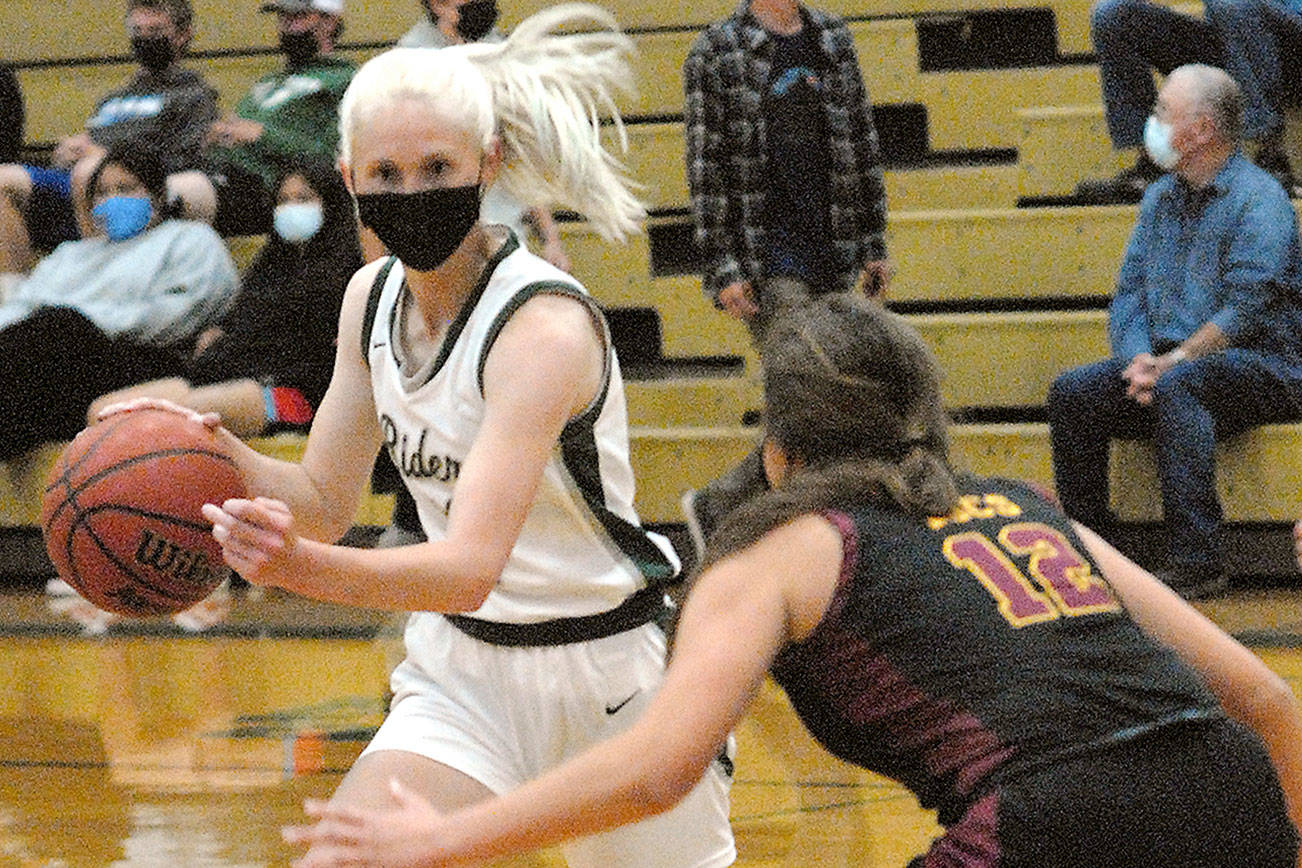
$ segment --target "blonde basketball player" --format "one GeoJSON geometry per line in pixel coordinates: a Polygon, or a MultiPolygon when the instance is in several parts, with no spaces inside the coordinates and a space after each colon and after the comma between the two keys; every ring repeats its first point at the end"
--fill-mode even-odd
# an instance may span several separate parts
{"type": "MultiPolygon", "coordinates": [[[[405,632],[406,658],[392,674],[392,712],[332,797],[336,806],[383,807],[393,778],[447,810],[513,789],[587,746],[630,725],[661,684],[666,642],[653,620],[665,607],[663,587],[679,568],[668,542],[642,528],[635,515],[622,382],[602,315],[575,279],[528,252],[508,230],[478,222],[478,204],[486,186],[505,182],[526,201],[550,201],[577,210],[611,238],[634,230],[643,215],[614,158],[600,147],[596,117],[614,112],[613,92],[627,80],[629,40],[595,6],[568,5],[541,13],[520,24],[506,42],[386,52],[360,68],[341,104],[341,165],[363,220],[395,256],[364,267],[352,280],[342,307],[336,367],[299,465],[272,461],[223,433],[258,498],[205,507],[229,563],[251,582],[334,602],[412,612],[405,632]],[[403,548],[365,551],[328,544],[346,529],[380,447],[389,449],[417,503],[430,542],[403,548]]],[[[678,809],[646,823],[578,841],[564,850],[570,866],[721,866],[736,858],[727,816],[726,758],[678,809]]]]}

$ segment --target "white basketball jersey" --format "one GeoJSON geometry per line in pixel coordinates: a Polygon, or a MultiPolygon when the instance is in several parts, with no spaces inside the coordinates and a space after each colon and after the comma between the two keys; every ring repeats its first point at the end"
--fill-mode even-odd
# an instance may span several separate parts
{"type": "Polygon", "coordinates": [[[568,422],[547,463],[533,503],[499,581],[474,617],[497,622],[522,623],[595,614],[611,609],[648,583],[661,583],[677,573],[679,563],[668,540],[641,527],[633,507],[634,483],[629,457],[626,405],[620,373],[603,317],[582,286],[570,276],[527,251],[512,234],[488,264],[478,286],[448,330],[437,358],[415,377],[401,368],[397,345],[405,286],[403,266],[395,260],[373,289],[367,321],[374,313],[366,345],[377,412],[389,451],[417,505],[425,532],[432,541],[446,538],[448,510],[455,496],[457,476],[482,424],[484,409],[481,375],[492,344],[513,312],[537,293],[562,294],[578,298],[588,306],[604,334],[606,364],[601,391],[588,408],[568,422]]]}

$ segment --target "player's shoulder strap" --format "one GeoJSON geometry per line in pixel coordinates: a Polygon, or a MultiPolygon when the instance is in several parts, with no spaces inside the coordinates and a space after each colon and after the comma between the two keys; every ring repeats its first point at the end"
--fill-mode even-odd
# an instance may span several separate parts
{"type": "Polygon", "coordinates": [[[359,340],[363,359],[369,367],[369,356],[370,336],[373,329],[381,296],[393,267],[398,260],[396,256],[390,256],[378,271],[369,292],[359,340]]]}

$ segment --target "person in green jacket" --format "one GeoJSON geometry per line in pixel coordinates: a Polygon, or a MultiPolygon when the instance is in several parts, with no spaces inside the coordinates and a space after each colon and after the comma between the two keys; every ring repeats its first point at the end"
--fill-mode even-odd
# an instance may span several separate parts
{"type": "Polygon", "coordinates": [[[337,143],[337,106],[356,69],[351,62],[331,55],[343,28],[343,0],[265,0],[261,11],[276,13],[280,48],[286,59],[285,68],[261,77],[239,101],[235,114],[218,120],[209,127],[204,170],[183,173],[170,179],[170,187],[182,202],[185,215],[211,222],[221,235],[263,234],[270,230],[274,204],[273,187],[276,180],[297,157],[314,156],[334,160],[337,143]]]}

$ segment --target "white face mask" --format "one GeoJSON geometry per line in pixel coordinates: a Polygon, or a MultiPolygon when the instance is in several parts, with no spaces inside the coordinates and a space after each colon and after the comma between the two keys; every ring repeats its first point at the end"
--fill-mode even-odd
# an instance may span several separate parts
{"type": "Polygon", "coordinates": [[[1147,119],[1144,131],[1144,146],[1150,158],[1157,166],[1166,171],[1172,171],[1178,163],[1181,155],[1172,145],[1172,127],[1151,115],[1147,119]]]}
{"type": "Polygon", "coordinates": [[[278,205],[274,211],[273,228],[282,239],[290,243],[304,243],[313,237],[321,228],[323,221],[322,205],[318,202],[298,202],[278,205]]]}

